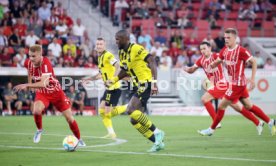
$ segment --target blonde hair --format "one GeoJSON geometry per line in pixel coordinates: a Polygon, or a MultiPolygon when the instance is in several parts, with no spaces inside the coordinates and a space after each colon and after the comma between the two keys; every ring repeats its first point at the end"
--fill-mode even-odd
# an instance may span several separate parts
{"type": "Polygon", "coordinates": [[[33,45],[29,48],[30,53],[31,52],[42,52],[42,46],[37,44],[33,45]]]}

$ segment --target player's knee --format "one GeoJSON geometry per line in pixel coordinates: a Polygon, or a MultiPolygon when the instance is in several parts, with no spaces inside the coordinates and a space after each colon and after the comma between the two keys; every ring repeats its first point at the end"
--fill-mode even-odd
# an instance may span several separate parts
{"type": "Polygon", "coordinates": [[[250,110],[252,107],[253,106],[249,104],[245,104],[244,107],[245,109],[250,110]]]}
{"type": "Polygon", "coordinates": [[[207,101],[208,102],[204,96],[203,97],[202,95],[201,100],[204,105],[207,101]]]}
{"type": "Polygon", "coordinates": [[[105,109],[101,108],[99,110],[99,115],[103,118],[105,115],[105,109]]]}
{"type": "Polygon", "coordinates": [[[136,125],[138,122],[131,118],[130,121],[130,122],[132,125],[136,125]]]}

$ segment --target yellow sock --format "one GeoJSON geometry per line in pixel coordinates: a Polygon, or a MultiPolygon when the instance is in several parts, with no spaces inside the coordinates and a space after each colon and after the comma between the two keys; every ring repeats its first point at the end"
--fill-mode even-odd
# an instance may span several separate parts
{"type": "Polygon", "coordinates": [[[121,106],[117,106],[112,109],[111,113],[111,117],[113,117],[123,113],[126,111],[127,105],[123,105],[121,106]]]}
{"type": "Polygon", "coordinates": [[[145,137],[150,140],[150,141],[155,142],[155,137],[153,135],[154,133],[146,127],[141,125],[142,124],[138,123],[134,125],[133,124],[134,128],[135,128],[145,137]]]}
{"type": "Polygon", "coordinates": [[[106,128],[112,128],[111,113],[112,112],[110,112],[106,114],[104,109],[99,109],[100,116],[102,117],[103,123],[106,128]]]}
{"type": "Polygon", "coordinates": [[[130,115],[130,117],[139,123],[143,126],[149,129],[152,125],[152,123],[145,114],[143,114],[140,110],[137,110],[133,111],[130,115]]]}

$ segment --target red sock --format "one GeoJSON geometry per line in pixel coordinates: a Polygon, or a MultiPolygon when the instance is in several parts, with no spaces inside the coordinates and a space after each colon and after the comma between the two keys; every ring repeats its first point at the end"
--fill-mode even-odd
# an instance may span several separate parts
{"type": "Polygon", "coordinates": [[[260,108],[255,105],[253,105],[253,106],[249,111],[253,112],[253,113],[267,123],[269,123],[270,119],[260,108]]]}
{"type": "Polygon", "coordinates": [[[34,120],[36,124],[36,126],[38,130],[42,130],[42,115],[34,115],[34,120]]]}
{"type": "Polygon", "coordinates": [[[73,133],[74,134],[76,138],[80,139],[80,133],[77,122],[75,120],[71,123],[69,123],[70,128],[73,133]]]}
{"type": "Polygon", "coordinates": [[[210,101],[204,104],[204,105],[209,114],[213,120],[215,119],[216,115],[215,109],[214,108],[211,102],[210,101]]]}
{"type": "Polygon", "coordinates": [[[211,124],[211,129],[215,130],[217,126],[220,122],[224,116],[225,110],[218,110],[218,111],[212,125],[211,124]]]}
{"type": "Polygon", "coordinates": [[[247,110],[243,107],[241,112],[240,113],[245,117],[250,120],[257,126],[259,125],[259,121],[254,115],[254,114],[247,110]]]}

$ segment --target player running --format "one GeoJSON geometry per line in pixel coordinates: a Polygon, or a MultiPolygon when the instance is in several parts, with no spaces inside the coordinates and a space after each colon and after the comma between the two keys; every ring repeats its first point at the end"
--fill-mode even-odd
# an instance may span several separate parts
{"type": "Polygon", "coordinates": [[[149,119],[143,112],[143,108],[146,104],[151,94],[157,94],[158,90],[157,86],[152,83],[156,82],[157,76],[157,70],[155,62],[154,57],[149,54],[143,47],[137,44],[133,44],[129,42],[129,33],[125,30],[121,30],[116,33],[116,43],[119,49],[120,65],[121,69],[118,75],[112,78],[107,82],[107,86],[113,85],[120,80],[126,76],[130,76],[135,87],[134,89],[135,91],[134,95],[132,96],[130,100],[127,108],[127,112],[130,116],[132,125],[143,135],[155,144],[152,147],[148,152],[155,152],[160,150],[164,148],[164,144],[163,142],[164,136],[164,132],[157,128],[149,119]]]}
{"type": "MultiPolygon", "coordinates": [[[[99,113],[102,118],[104,126],[105,126],[108,132],[108,134],[102,138],[110,138],[115,139],[116,135],[112,125],[112,121],[111,118],[125,112],[127,107],[127,105],[119,106],[117,106],[121,93],[120,86],[120,82],[118,82],[113,85],[107,88],[102,97],[99,109],[99,113]]],[[[98,38],[96,42],[96,49],[99,55],[98,58],[98,64],[99,72],[97,75],[90,77],[86,77],[82,79],[86,81],[88,80],[92,81],[96,80],[101,79],[105,82],[116,74],[117,74],[120,67],[119,62],[115,59],[114,55],[106,50],[106,44],[104,39],[102,38],[98,38]]]]}
{"type": "Polygon", "coordinates": [[[51,63],[47,58],[42,56],[42,49],[41,45],[32,45],[29,50],[29,59],[26,60],[24,64],[28,71],[28,83],[15,86],[14,89],[16,91],[20,91],[26,89],[35,89],[36,92],[34,105],[33,110],[34,120],[37,126],[37,130],[33,138],[33,143],[39,143],[40,141],[41,135],[43,131],[42,124],[42,113],[49,105],[51,102],[57,109],[57,110],[61,112],[66,119],[69,125],[71,130],[75,136],[79,141],[78,146],[86,146],[84,142],[80,136],[80,131],[78,125],[73,116],[71,110],[71,105],[69,99],[65,95],[61,88],[60,84],[56,78],[51,63]]]}
{"type": "MultiPolygon", "coordinates": [[[[214,108],[211,102],[211,100],[216,99],[222,99],[229,85],[224,75],[223,68],[222,64],[220,64],[215,68],[211,69],[210,64],[216,60],[218,56],[218,53],[212,53],[210,43],[204,41],[200,45],[200,50],[202,54],[202,55],[196,62],[193,67],[186,67],[185,66],[184,71],[191,74],[195,72],[198,68],[203,68],[204,71],[208,78],[214,86],[207,91],[202,97],[202,101],[206,109],[213,120],[215,119],[216,115],[215,109],[214,108]]],[[[255,124],[257,129],[258,135],[262,134],[264,122],[263,121],[259,121],[251,112],[242,107],[238,100],[231,104],[231,107],[235,110],[240,113],[245,117],[250,120],[255,124]]],[[[216,128],[220,127],[218,125],[216,128]]]]}
{"type": "Polygon", "coordinates": [[[214,132],[217,126],[220,122],[224,116],[225,110],[231,103],[235,103],[238,99],[243,105],[246,109],[253,113],[268,124],[271,134],[274,135],[276,131],[275,123],[276,123],[274,119],[270,119],[260,108],[252,103],[249,98],[248,90],[251,91],[255,88],[255,78],[257,67],[256,61],[253,57],[249,52],[249,51],[244,48],[236,43],[236,39],[238,34],[237,30],[232,28],[227,28],[224,34],[225,42],[226,47],[221,50],[219,56],[211,65],[212,69],[216,68],[220,63],[225,62],[229,77],[229,86],[223,97],[221,102],[219,103],[218,110],[217,114],[210,128],[200,131],[200,134],[207,136],[211,136],[214,132]],[[248,81],[249,85],[249,88],[247,91],[247,81],[244,72],[245,66],[247,62],[251,63],[252,67],[252,72],[251,77],[248,81]]]}

